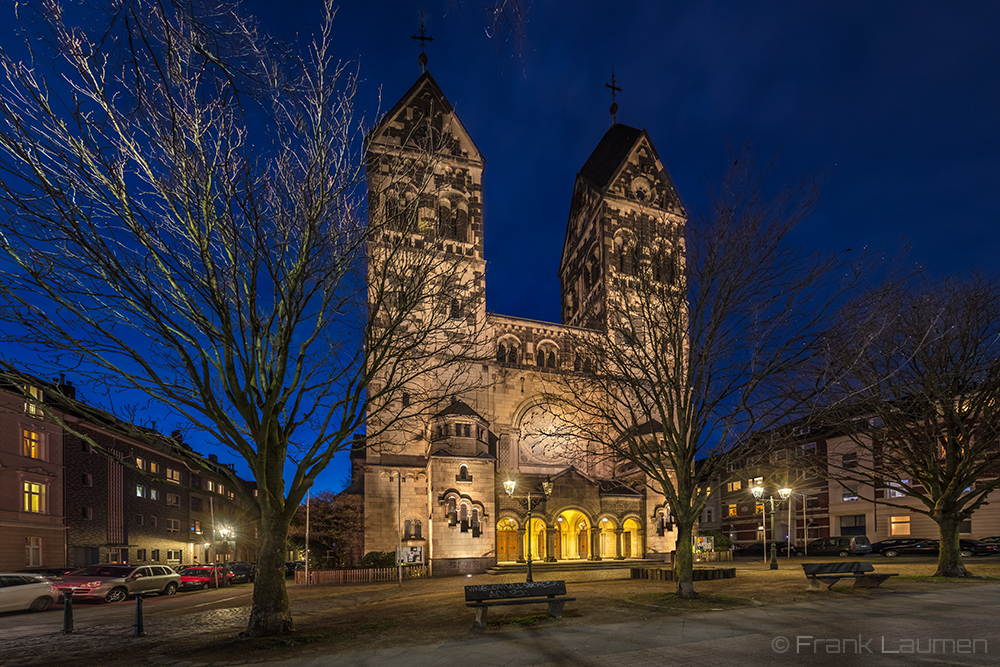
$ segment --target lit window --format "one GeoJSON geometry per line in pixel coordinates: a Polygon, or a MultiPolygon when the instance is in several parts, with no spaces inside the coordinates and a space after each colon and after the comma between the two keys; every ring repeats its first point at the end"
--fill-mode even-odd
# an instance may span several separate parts
{"type": "Polygon", "coordinates": [[[735,481],[728,483],[727,487],[727,491],[734,492],[732,491],[737,491],[741,490],[742,486],[742,481],[735,481]]]}
{"type": "Polygon", "coordinates": [[[42,483],[27,481],[23,481],[23,511],[34,513],[45,513],[46,508],[45,503],[46,485],[42,483]]]}
{"type": "Polygon", "coordinates": [[[890,516],[890,536],[899,536],[910,535],[910,516],[890,516]]]}
{"type": "Polygon", "coordinates": [[[764,511],[764,506],[762,503],[758,503],[755,507],[755,514],[762,514],[764,511]]]}
{"type": "Polygon", "coordinates": [[[763,477],[756,477],[750,479],[748,483],[752,487],[760,486],[763,485],[763,477]]]}
{"type": "Polygon", "coordinates": [[[221,495],[225,493],[225,488],[223,484],[219,483],[216,488],[217,493],[221,495]]]}
{"type": "Polygon", "coordinates": [[[29,567],[37,567],[42,565],[42,546],[40,537],[25,537],[25,565],[29,567]]]}
{"type": "Polygon", "coordinates": [[[900,482],[889,482],[887,486],[887,498],[897,498],[904,497],[905,493],[902,491],[908,484],[910,480],[900,480],[900,482]]]}
{"type": "Polygon", "coordinates": [[[44,438],[41,433],[28,429],[22,429],[22,455],[26,457],[37,459],[44,459],[44,438]]]}
{"type": "Polygon", "coordinates": [[[158,474],[159,473],[160,465],[156,462],[150,461],[149,464],[149,472],[154,474],[158,474]]]}
{"type": "Polygon", "coordinates": [[[149,489],[149,498],[152,500],[158,500],[160,496],[160,495],[157,489],[149,489]]]}
{"type": "Polygon", "coordinates": [[[180,496],[176,494],[166,493],[166,504],[169,506],[180,506],[180,496]]]}
{"type": "Polygon", "coordinates": [[[213,492],[216,490],[216,484],[213,480],[209,480],[207,481],[207,485],[206,487],[208,491],[213,492]]]}
{"type": "Polygon", "coordinates": [[[858,500],[858,488],[857,484],[848,484],[844,486],[842,500],[846,502],[858,500]]]}
{"type": "Polygon", "coordinates": [[[136,497],[143,498],[147,497],[147,490],[145,486],[141,485],[136,485],[136,497]]]}
{"type": "Polygon", "coordinates": [[[180,483],[181,479],[181,475],[180,471],[168,467],[166,472],[166,476],[168,481],[176,483],[180,483]]]}
{"type": "Polygon", "coordinates": [[[191,530],[198,535],[202,533],[201,523],[198,519],[192,522],[192,526],[191,530]]]}
{"type": "Polygon", "coordinates": [[[141,470],[145,470],[146,466],[146,464],[145,459],[144,459],[140,457],[136,457],[135,462],[136,467],[140,469],[141,470]]]}
{"type": "Polygon", "coordinates": [[[226,491],[226,497],[230,500],[234,500],[235,496],[234,492],[230,491],[226,491]]]}
{"type": "Polygon", "coordinates": [[[733,504],[728,506],[728,516],[737,516],[738,512],[737,505],[733,504]]]}
{"type": "Polygon", "coordinates": [[[24,385],[23,389],[26,396],[26,400],[24,406],[25,413],[29,415],[39,417],[43,414],[41,406],[43,399],[43,393],[40,387],[29,385],[24,385]]]}

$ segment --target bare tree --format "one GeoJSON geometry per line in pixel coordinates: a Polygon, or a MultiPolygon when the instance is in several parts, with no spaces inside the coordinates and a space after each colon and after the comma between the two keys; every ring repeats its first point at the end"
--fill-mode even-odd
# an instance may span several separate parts
{"type": "Polygon", "coordinates": [[[634,231],[635,243],[610,259],[612,278],[605,300],[606,330],[580,332],[575,341],[577,356],[583,359],[579,373],[571,374],[549,400],[571,418],[560,423],[563,434],[591,443],[587,456],[607,458],[618,474],[663,495],[677,526],[677,593],[684,597],[696,597],[692,579],[692,535],[709,495],[730,477],[729,465],[764,450],[757,435],[800,414],[809,401],[788,391],[788,376],[814,352],[832,307],[863,278],[862,261],[853,264],[840,255],[805,252],[789,245],[791,231],[816,207],[817,183],[809,178],[769,200],[764,196],[766,174],[741,155],[713,196],[711,209],[684,227],[664,221],[634,231]]]}
{"type": "MultiPolygon", "coordinates": [[[[351,503],[349,498],[344,498],[329,490],[315,492],[309,500],[309,545],[312,561],[321,563],[327,567],[348,567],[355,564],[352,559],[357,542],[362,539],[363,521],[358,507],[351,503]]],[[[306,544],[306,516],[305,505],[300,506],[292,520],[289,533],[290,540],[301,548],[306,544]]]]}
{"type": "MultiPolygon", "coordinates": [[[[256,497],[238,483],[227,485],[260,513],[258,572],[247,635],[288,632],[292,625],[283,573],[287,528],[316,476],[366,428],[369,439],[391,429],[398,419],[436,410],[435,402],[463,378],[461,361],[474,359],[475,329],[450,317],[446,305],[463,277],[457,261],[444,253],[412,253],[410,238],[396,230],[402,212],[378,210],[366,218],[363,207],[364,133],[354,114],[355,74],[331,54],[332,1],[326,3],[326,19],[302,56],[272,43],[224,3],[132,1],[62,7],[49,0],[20,10],[23,52],[0,51],[4,77],[0,109],[0,318],[6,351],[3,363],[45,378],[67,368],[118,403],[137,393],[245,460],[257,483],[256,497]],[[436,395],[411,389],[424,377],[446,367],[449,372],[436,395]]],[[[132,435],[162,445],[163,438],[137,428],[132,435]]]]}
{"type": "Polygon", "coordinates": [[[831,407],[823,417],[844,435],[827,446],[831,474],[867,500],[925,515],[938,524],[940,544],[936,576],[957,577],[971,576],[963,564],[959,546],[960,526],[988,501],[988,495],[1000,487],[1000,285],[995,279],[976,274],[968,279],[954,278],[936,282],[924,277],[914,285],[891,285],[865,295],[847,306],[829,334],[826,372],[842,377],[826,400],[831,407]]]}

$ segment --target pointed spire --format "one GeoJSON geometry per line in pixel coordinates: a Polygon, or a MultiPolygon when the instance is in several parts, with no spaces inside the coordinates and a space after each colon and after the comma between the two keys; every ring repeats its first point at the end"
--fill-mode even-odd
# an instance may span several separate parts
{"type": "Polygon", "coordinates": [[[622,91],[622,87],[618,86],[615,78],[614,63],[612,66],[612,75],[610,83],[605,83],[606,88],[610,89],[612,98],[612,104],[610,108],[610,113],[613,119],[613,123],[616,123],[616,115],[618,108],[616,100],[616,95],[622,91]]]}
{"type": "Polygon", "coordinates": [[[420,35],[411,35],[411,39],[420,42],[421,53],[418,57],[418,61],[420,65],[422,73],[426,72],[428,59],[424,51],[425,50],[426,42],[430,42],[434,41],[434,37],[426,35],[426,23],[427,13],[422,11],[417,14],[420,19],[420,35]]]}

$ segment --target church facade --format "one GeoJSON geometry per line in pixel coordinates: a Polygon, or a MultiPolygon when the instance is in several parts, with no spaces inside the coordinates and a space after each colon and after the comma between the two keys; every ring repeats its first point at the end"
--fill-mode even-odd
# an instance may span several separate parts
{"type": "Polygon", "coordinates": [[[435,576],[481,572],[499,562],[585,560],[663,557],[674,548],[676,535],[665,500],[632,471],[601,457],[580,456],[566,450],[564,442],[547,441],[539,424],[549,417],[542,398],[564,374],[588,372],[588,361],[573,348],[580,334],[602,335],[607,301],[615,290],[614,276],[640,260],[637,240],[644,225],[667,224],[682,229],[687,215],[646,131],[615,123],[580,170],[572,194],[559,276],[562,289],[562,324],[487,313],[484,299],[486,274],[482,197],[485,160],[432,75],[425,71],[369,135],[370,203],[391,184],[402,201],[415,196],[416,231],[436,239],[436,248],[461,259],[466,288],[456,295],[451,308],[482,332],[476,385],[447,397],[443,409],[425,415],[410,435],[387,446],[370,446],[353,454],[354,489],[364,488],[364,552],[402,550],[404,561],[430,563],[435,576]],[[426,160],[428,149],[433,152],[430,173],[421,174],[422,184],[406,182],[418,178],[414,170],[387,166],[426,160]],[[515,481],[513,496],[503,485],[515,481]]]}

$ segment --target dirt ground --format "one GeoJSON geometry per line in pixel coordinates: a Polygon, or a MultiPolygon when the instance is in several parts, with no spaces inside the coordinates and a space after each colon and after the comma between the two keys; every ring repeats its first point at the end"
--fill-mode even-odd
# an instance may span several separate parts
{"type": "MultiPolygon", "coordinates": [[[[568,573],[559,573],[567,582],[568,595],[577,599],[565,606],[563,619],[550,619],[542,606],[519,606],[491,609],[486,630],[473,627],[474,610],[465,607],[462,587],[471,582],[466,577],[405,582],[403,588],[393,584],[305,587],[288,584],[296,628],[293,634],[280,638],[242,640],[234,637],[239,628],[214,634],[172,638],[168,645],[144,647],[146,657],[159,654],[196,663],[269,660],[332,653],[361,648],[440,643],[482,636],[516,632],[527,625],[564,627],[625,622],[656,616],[728,609],[748,605],[785,605],[848,596],[862,599],[932,591],[944,588],[1000,584],[1000,562],[967,564],[975,578],[946,580],[929,577],[935,568],[932,562],[904,563],[882,559],[874,562],[876,571],[899,573],[878,589],[853,588],[848,580],[829,591],[809,592],[800,565],[805,559],[796,559],[771,572],[763,563],[736,563],[737,578],[695,583],[700,598],[686,601],[674,596],[674,582],[622,579],[594,581],[568,573]]],[[[126,663],[113,652],[100,656],[103,665],[138,664],[135,652],[126,663]]],[[[488,576],[476,577],[475,583],[492,583],[488,576]]]]}

